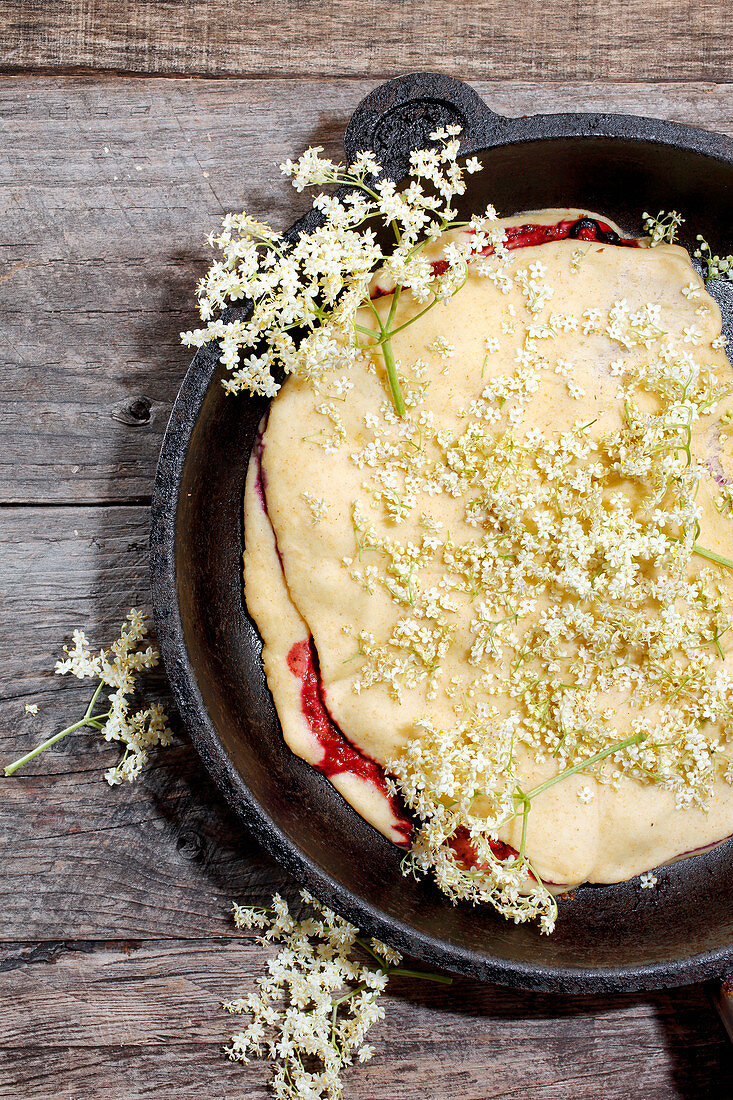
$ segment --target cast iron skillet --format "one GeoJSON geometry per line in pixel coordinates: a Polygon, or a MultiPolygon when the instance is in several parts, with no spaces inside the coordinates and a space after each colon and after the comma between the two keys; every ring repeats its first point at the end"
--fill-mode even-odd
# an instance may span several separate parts
{"type": "MultiPolygon", "coordinates": [[[[244,606],[241,580],[243,488],[249,452],[265,402],[224,396],[216,347],[206,346],[194,358],[173,409],[158,464],[152,510],[151,571],[156,627],[171,686],[185,723],[204,762],[225,797],[266,848],[311,891],[357,925],[432,965],[527,989],[577,991],[633,990],[679,985],[723,974],[733,965],[733,842],[659,871],[656,890],[641,890],[637,880],[615,886],[579,888],[573,899],[561,903],[556,933],[544,938],[531,926],[511,926],[487,908],[454,907],[430,884],[402,876],[399,851],[354,813],[325,779],[286,749],[260,664],[260,640],[244,606]]],[[[355,112],[345,137],[347,163],[359,149],[371,148],[394,179],[405,174],[410,149],[427,145],[429,133],[439,124],[460,122],[464,153],[480,151],[485,170],[473,177],[464,210],[483,209],[490,200],[503,215],[546,206],[585,206],[608,215],[632,235],[639,232],[641,210],[678,209],[693,229],[681,242],[692,246],[694,232],[703,233],[720,251],[733,252],[733,142],[720,136],[669,122],[615,115],[563,115],[510,119],[495,115],[469,86],[445,76],[416,73],[388,82],[369,94],[355,112]]],[[[714,287],[730,328],[733,305],[731,288],[714,287]]],[[[308,231],[308,215],[291,232],[308,231]]]]}

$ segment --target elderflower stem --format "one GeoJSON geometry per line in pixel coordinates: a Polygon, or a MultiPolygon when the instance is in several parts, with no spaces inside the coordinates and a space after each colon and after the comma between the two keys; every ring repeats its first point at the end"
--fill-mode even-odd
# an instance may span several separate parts
{"type": "Polygon", "coordinates": [[[582,771],[614,753],[632,745],[645,741],[647,735],[640,732],[624,740],[615,743],[591,757],[581,761],[528,792],[520,796],[523,802],[531,800],[565,778],[582,771]]]}
{"type": "Polygon", "coordinates": [[[106,734],[106,739],[124,743],[124,755],[119,764],[104,774],[110,786],[137,778],[147,760],[150,746],[170,744],[172,737],[164,710],[159,703],[151,703],[145,708],[130,714],[130,697],[136,688],[141,670],[155,667],[161,658],[159,654],[150,644],[143,650],[141,644],[147,633],[143,613],[132,607],[121,626],[119,636],[111,646],[92,653],[85,633],[80,628],[73,631],[73,644],[63,646],[65,656],[56,662],[55,672],[61,676],[72,675],[78,679],[95,681],[97,685],[82,717],[23,756],[0,770],[8,778],[28,762],[72,732],[85,727],[106,734]],[[98,698],[105,688],[115,688],[109,699],[108,711],[94,713],[98,698]],[[114,730],[109,729],[110,720],[114,720],[114,730]]]}
{"type": "MultiPolygon", "coordinates": [[[[412,317],[391,330],[387,331],[386,327],[381,327],[381,320],[377,314],[378,321],[380,321],[381,333],[370,346],[382,346],[394,336],[412,325],[433,308],[438,302],[437,296],[426,306],[412,317]]],[[[366,334],[370,331],[366,329],[358,329],[366,334]]],[[[370,305],[376,314],[373,305],[370,300],[370,305]]],[[[356,324],[353,328],[357,329],[356,324]]]]}
{"type": "Polygon", "coordinates": [[[363,940],[357,937],[355,942],[379,964],[384,969],[387,965],[384,959],[376,953],[370,945],[363,940]]]}
{"type": "Polygon", "coordinates": [[[389,977],[394,976],[413,977],[444,984],[452,984],[453,978],[431,972],[417,971],[400,967],[395,967],[389,966],[383,958],[366,942],[360,938],[356,938],[356,943],[376,961],[380,967],[389,977]]]}
{"type": "Polygon", "coordinates": [[[453,978],[449,976],[425,972],[400,967],[389,969],[389,976],[414,978],[429,981],[436,983],[449,985],[452,984],[453,978]]]}
{"type": "Polygon", "coordinates": [[[393,402],[397,414],[402,420],[406,418],[406,408],[402,394],[394,356],[389,335],[383,339],[382,347],[382,351],[384,359],[393,402]]]}
{"type": "Polygon", "coordinates": [[[389,340],[390,337],[397,334],[413,324],[433,308],[438,303],[438,299],[436,296],[431,302],[411,318],[401,324],[396,328],[391,330],[383,339],[389,340]]]}
{"type": "Polygon", "coordinates": [[[720,555],[713,551],[708,550],[694,542],[692,549],[693,553],[723,567],[733,570],[733,561],[720,555]]]}
{"type": "Polygon", "coordinates": [[[362,982],[349,991],[345,994],[338,998],[334,998],[332,1001],[334,1013],[335,1013],[340,1005],[351,999],[359,993],[364,992],[367,988],[366,983],[362,982]]]}
{"type": "Polygon", "coordinates": [[[531,809],[531,798],[522,792],[518,787],[523,806],[522,811],[522,829],[519,853],[518,858],[519,862],[524,862],[526,855],[526,843],[529,813],[531,809]]]}
{"type": "Polygon", "coordinates": [[[51,737],[23,756],[4,768],[4,777],[10,777],[19,769],[46,749],[62,739],[70,733],[84,726],[91,726],[100,730],[99,720],[110,717],[111,712],[91,717],[91,713],[95,703],[105,683],[100,682],[83,717],[75,723],[51,737]]]}
{"type": "Polygon", "coordinates": [[[386,322],[382,322],[381,318],[370,298],[369,305],[374,314],[380,329],[381,336],[377,342],[381,347],[385,364],[393,402],[397,415],[402,419],[406,418],[406,409],[400,386],[393,350],[391,344],[391,335],[390,326],[394,318],[401,289],[398,285],[393,294],[389,313],[386,322]]]}

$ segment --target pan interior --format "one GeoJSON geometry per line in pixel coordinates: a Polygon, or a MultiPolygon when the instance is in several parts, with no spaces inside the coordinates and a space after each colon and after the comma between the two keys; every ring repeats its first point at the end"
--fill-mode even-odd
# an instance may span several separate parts
{"type": "MultiPolygon", "coordinates": [[[[259,638],[244,608],[241,578],[243,484],[254,433],[264,407],[260,401],[224,396],[215,352],[201,349],[181,398],[193,427],[178,487],[175,526],[176,592],[186,653],[177,674],[171,676],[196,742],[206,762],[238,810],[271,847],[341,911],[362,925],[392,931],[392,939],[429,961],[528,988],[626,988],[681,984],[720,969],[733,957],[733,868],[731,843],[663,870],[656,890],[640,890],[638,882],[578,889],[572,899],[561,903],[557,929],[551,937],[541,937],[533,927],[509,925],[486,908],[453,907],[429,882],[418,883],[400,873],[401,853],[356,815],[324,778],[286,750],[261,668],[259,638]],[[200,399],[198,394],[212,375],[214,380],[200,399]]],[[[473,211],[493,202],[502,215],[545,206],[584,206],[604,213],[630,233],[639,233],[642,210],[678,209],[687,219],[681,242],[690,248],[697,232],[704,233],[718,253],[733,252],[733,166],[676,146],[624,139],[563,137],[495,147],[480,154],[486,169],[473,178],[463,207],[473,211]]],[[[731,336],[732,285],[715,289],[731,336]]]]}

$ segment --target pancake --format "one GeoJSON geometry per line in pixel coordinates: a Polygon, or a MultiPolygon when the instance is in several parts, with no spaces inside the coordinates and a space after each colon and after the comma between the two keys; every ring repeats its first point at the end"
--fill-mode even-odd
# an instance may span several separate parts
{"type": "MultiPolygon", "coordinates": [[[[721,343],[721,314],[681,246],[623,247],[617,243],[516,233],[510,256],[476,258],[461,291],[392,337],[408,410],[406,421],[393,414],[379,350],[348,373],[313,381],[289,377],[273,402],[252,457],[245,495],[245,587],[247,606],[263,639],[263,664],[288,747],[323,773],[362,816],[396,844],[407,844],[411,823],[383,776],[409,747],[438,729],[470,741],[472,724],[495,730],[495,752],[510,751],[517,785],[526,792],[637,729],[649,737],[631,769],[610,758],[602,768],[571,774],[533,799],[526,830],[526,851],[538,876],[548,884],[617,883],[733,833],[733,787],[725,763],[733,742],[721,705],[704,717],[709,684],[726,700],[733,657],[726,617],[733,574],[696,553],[684,560],[684,583],[701,593],[695,646],[635,651],[627,661],[610,656],[643,618],[649,638],[655,623],[692,622],[688,596],[669,587],[651,599],[655,570],[680,571],[652,518],[665,497],[654,478],[697,477],[696,519],[707,554],[730,556],[730,489],[733,464],[724,388],[733,377],[721,343]],[[669,424],[679,402],[660,374],[660,363],[676,377],[689,368],[692,391],[708,376],[722,385],[679,432],[680,445],[666,450],[645,475],[637,473],[653,423],[669,424]],[[562,682],[562,660],[547,647],[550,626],[562,638],[573,669],[593,639],[608,635],[609,666],[599,683],[562,682]],[[594,617],[594,590],[599,583],[581,556],[593,524],[591,506],[604,512],[615,539],[601,571],[605,619],[594,617]],[[577,496],[586,519],[535,503],[551,483],[577,496]],[[673,759],[666,758],[662,735],[685,710],[697,723],[673,759]],[[631,530],[643,515],[638,554],[620,555],[618,529],[631,530]],[[527,511],[526,548],[514,529],[510,502],[527,511]],[[669,691],[651,691],[653,662],[673,684],[669,691]],[[708,640],[702,620],[720,623],[708,640]]],[[[504,227],[557,226],[586,217],[620,234],[618,227],[590,211],[552,209],[505,218],[504,227]]],[[[522,819],[516,816],[497,829],[498,841],[516,852],[521,845],[522,819]]],[[[394,318],[395,327],[410,321],[420,307],[403,292],[394,318]]],[[[375,280],[375,307],[384,319],[391,303],[390,286],[375,280]]],[[[593,528],[595,555],[604,538],[593,528]]]]}

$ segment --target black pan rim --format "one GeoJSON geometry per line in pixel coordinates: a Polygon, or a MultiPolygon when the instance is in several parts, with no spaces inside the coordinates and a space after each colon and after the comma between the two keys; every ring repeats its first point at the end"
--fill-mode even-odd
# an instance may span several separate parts
{"type": "MultiPolygon", "coordinates": [[[[175,556],[178,498],[192,434],[204,398],[217,366],[217,354],[210,344],[198,351],[183,381],[164,436],[156,474],[151,510],[150,571],[155,625],[164,665],[184,724],[208,771],[232,808],[274,858],[315,895],[322,898],[366,932],[387,940],[398,948],[442,968],[499,984],[530,990],[582,993],[634,991],[678,986],[720,976],[733,966],[733,945],[679,959],[635,967],[576,968],[519,963],[497,958],[440,940],[376,909],[332,878],[303,851],[285,838],[266,808],[253,795],[229,759],[217,735],[198,688],[195,670],[188,654],[177,594],[175,556]]],[[[399,105],[426,94],[445,95],[478,113],[480,125],[466,135],[463,151],[468,154],[491,147],[569,138],[671,144],[733,165],[733,140],[704,130],[667,121],[617,114],[560,114],[508,120],[494,114],[470,86],[441,75],[420,73],[398,78],[374,89],[357,108],[345,136],[347,154],[365,146],[372,119],[383,113],[385,99],[399,105]]],[[[291,230],[307,228],[309,214],[291,230]]]]}
{"type": "Polygon", "coordinates": [[[373,135],[376,124],[387,111],[423,97],[439,99],[445,96],[465,113],[467,123],[461,136],[462,152],[468,154],[495,146],[558,138],[609,138],[670,144],[733,164],[733,139],[719,133],[682,123],[645,116],[619,113],[578,113],[566,112],[515,117],[502,116],[490,109],[484,100],[470,85],[443,74],[428,72],[416,72],[397,77],[378,86],[364,98],[355,110],[345,132],[344,143],[348,157],[366,145],[373,135]]]}

